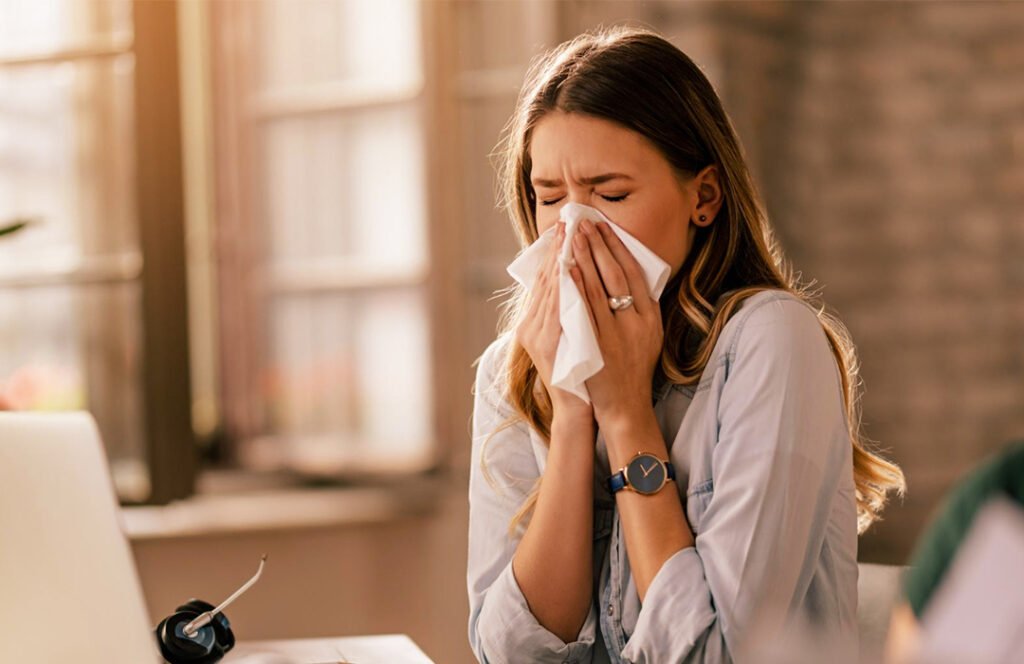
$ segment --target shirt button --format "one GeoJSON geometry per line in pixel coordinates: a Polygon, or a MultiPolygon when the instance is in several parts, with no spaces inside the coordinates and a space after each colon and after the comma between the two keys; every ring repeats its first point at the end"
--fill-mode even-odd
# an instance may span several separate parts
{"type": "Polygon", "coordinates": [[[607,608],[607,612],[609,616],[614,615],[614,606],[610,603],[607,608]]]}

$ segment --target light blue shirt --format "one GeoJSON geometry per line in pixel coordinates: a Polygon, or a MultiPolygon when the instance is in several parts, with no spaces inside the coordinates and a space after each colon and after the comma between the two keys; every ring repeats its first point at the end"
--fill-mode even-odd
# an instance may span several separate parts
{"type": "Polygon", "coordinates": [[[469,641],[478,661],[493,664],[509,662],[629,662],[636,663],[757,661],[742,654],[758,648],[750,642],[772,638],[797,623],[848,643],[856,643],[857,569],[857,520],[852,459],[838,366],[813,308],[783,290],[769,290],[749,297],[726,324],[696,388],[665,384],[656,390],[654,409],[676,470],[676,483],[696,544],[673,554],[656,574],[641,605],[632,574],[616,504],[605,483],[611,472],[603,436],[597,432],[593,511],[594,603],[576,640],[568,644],[543,627],[532,614],[512,572],[511,561],[522,534],[508,538],[508,523],[544,469],[548,447],[522,420],[495,435],[485,447],[493,487],[484,476],[481,464],[484,439],[513,413],[499,378],[510,334],[501,336],[486,349],[477,368],[473,422],[467,583],[470,608],[469,641]]]}

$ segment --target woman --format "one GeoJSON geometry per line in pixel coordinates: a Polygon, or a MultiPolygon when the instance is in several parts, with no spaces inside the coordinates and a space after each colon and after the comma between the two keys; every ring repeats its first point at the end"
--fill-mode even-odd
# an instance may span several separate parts
{"type": "Polygon", "coordinates": [[[636,261],[604,224],[583,223],[572,245],[572,277],[586,300],[604,361],[603,369],[586,382],[590,403],[549,383],[559,335],[556,258],[564,228],[530,292],[514,289],[502,332],[478,360],[473,424],[468,575],[470,644],[480,662],[727,662],[757,648],[751,633],[772,635],[805,623],[839,638],[856,640],[856,538],[878,515],[889,489],[903,489],[900,469],[866,451],[859,438],[854,350],[839,321],[808,305],[809,296],[783,266],[733,130],[713,88],[689,57],[647,29],[618,28],[578,36],[532,66],[505,138],[501,174],[506,205],[524,247],[558,222],[560,206],[572,201],[596,208],[671,264],[671,277],[658,303],[649,298],[636,261]]]}

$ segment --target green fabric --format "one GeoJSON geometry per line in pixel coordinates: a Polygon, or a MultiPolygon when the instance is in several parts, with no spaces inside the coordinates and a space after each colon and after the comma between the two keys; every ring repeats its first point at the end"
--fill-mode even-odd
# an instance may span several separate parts
{"type": "Polygon", "coordinates": [[[979,508],[990,498],[1000,494],[1024,506],[1024,441],[1018,441],[1008,445],[999,453],[972,472],[953,489],[944,502],[940,510],[917,545],[904,581],[905,594],[916,616],[920,619],[933,593],[941,583],[979,508]]]}

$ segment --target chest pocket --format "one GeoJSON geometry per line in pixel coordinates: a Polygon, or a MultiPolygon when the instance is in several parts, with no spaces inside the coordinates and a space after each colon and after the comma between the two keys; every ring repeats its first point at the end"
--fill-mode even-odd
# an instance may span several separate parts
{"type": "Polygon", "coordinates": [[[686,514],[691,528],[696,536],[702,529],[702,524],[703,516],[713,495],[714,488],[712,478],[696,484],[686,492],[686,514]]]}

